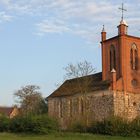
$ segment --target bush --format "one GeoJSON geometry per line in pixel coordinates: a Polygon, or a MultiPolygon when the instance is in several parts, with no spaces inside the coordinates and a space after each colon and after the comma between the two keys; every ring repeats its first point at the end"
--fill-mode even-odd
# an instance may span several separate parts
{"type": "Polygon", "coordinates": [[[130,123],[131,131],[131,135],[134,136],[140,136],[140,118],[137,118],[130,123]]]}
{"type": "Polygon", "coordinates": [[[130,132],[131,133],[130,129],[130,125],[127,121],[122,119],[122,118],[117,117],[114,117],[107,119],[103,121],[94,123],[89,127],[89,131],[93,133],[100,134],[115,135],[127,136],[130,132]]]}
{"type": "Polygon", "coordinates": [[[85,126],[82,125],[84,124],[79,122],[74,124],[73,131],[80,132],[85,132],[85,130],[90,133],[97,134],[111,135],[113,136],[117,135],[122,136],[140,136],[140,118],[137,118],[131,122],[129,122],[121,118],[117,117],[113,117],[109,118],[104,120],[105,121],[93,122],[90,126],[89,125],[86,129],[85,126]]]}
{"type": "Polygon", "coordinates": [[[16,117],[12,119],[11,118],[10,125],[10,131],[13,132],[24,132],[28,133],[32,131],[33,125],[32,127],[33,123],[32,118],[30,117],[20,117],[22,116],[18,117],[20,116],[16,117]]]}
{"type": "Polygon", "coordinates": [[[87,128],[83,122],[78,121],[76,122],[73,124],[72,123],[72,127],[69,129],[72,130],[74,132],[78,132],[82,133],[85,132],[83,133],[87,132],[87,128]]]}
{"type": "Polygon", "coordinates": [[[45,134],[53,132],[58,130],[58,126],[57,121],[50,118],[46,115],[39,115],[41,116],[37,116],[33,117],[33,121],[32,119],[33,123],[34,126],[33,127],[33,133],[44,133],[45,134]]]}
{"type": "Polygon", "coordinates": [[[8,132],[9,131],[9,127],[10,119],[6,117],[3,115],[1,116],[0,117],[0,132],[8,132]]]}
{"type": "Polygon", "coordinates": [[[19,116],[12,119],[10,123],[10,130],[11,132],[15,132],[30,133],[43,134],[47,134],[57,130],[58,129],[58,125],[56,121],[51,119],[46,115],[41,115],[37,116],[19,116]]]}

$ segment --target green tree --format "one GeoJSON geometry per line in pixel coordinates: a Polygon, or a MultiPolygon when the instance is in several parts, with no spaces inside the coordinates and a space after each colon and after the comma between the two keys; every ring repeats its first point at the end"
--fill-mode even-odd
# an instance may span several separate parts
{"type": "Polygon", "coordinates": [[[17,101],[19,104],[21,109],[21,113],[25,115],[32,114],[40,114],[47,113],[47,104],[45,100],[42,96],[41,92],[39,91],[40,89],[40,87],[35,85],[28,85],[24,87],[21,87],[21,89],[16,91],[14,94],[15,98],[16,96],[17,101]]]}

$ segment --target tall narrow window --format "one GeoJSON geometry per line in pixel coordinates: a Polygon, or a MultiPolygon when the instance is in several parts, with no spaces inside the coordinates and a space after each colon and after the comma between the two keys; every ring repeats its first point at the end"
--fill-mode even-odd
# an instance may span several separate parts
{"type": "Polygon", "coordinates": [[[81,113],[83,116],[84,112],[84,103],[82,98],[81,100],[81,113]]]}
{"type": "Polygon", "coordinates": [[[138,52],[136,44],[133,44],[131,48],[130,54],[130,58],[131,68],[132,70],[136,70],[138,66],[138,52]]]}
{"type": "Polygon", "coordinates": [[[70,117],[72,117],[72,100],[71,98],[69,102],[70,106],[70,111],[69,109],[70,113],[69,111],[70,114],[70,117]]]}
{"type": "Polygon", "coordinates": [[[116,70],[116,55],[115,48],[112,44],[111,46],[110,51],[110,70],[111,72],[113,68],[114,69],[116,70]]]}
{"type": "Polygon", "coordinates": [[[58,105],[60,105],[59,109],[60,107],[60,116],[62,119],[63,115],[63,110],[62,99],[61,99],[59,103],[61,103],[58,105]]]}

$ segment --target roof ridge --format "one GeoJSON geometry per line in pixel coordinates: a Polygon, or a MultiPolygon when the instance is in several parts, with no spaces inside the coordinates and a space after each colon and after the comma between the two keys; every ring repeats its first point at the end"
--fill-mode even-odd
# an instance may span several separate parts
{"type": "Polygon", "coordinates": [[[75,79],[82,78],[95,75],[100,74],[103,72],[98,72],[96,73],[95,73],[83,76],[73,78],[65,80],[66,81],[74,80],[75,79]]]}

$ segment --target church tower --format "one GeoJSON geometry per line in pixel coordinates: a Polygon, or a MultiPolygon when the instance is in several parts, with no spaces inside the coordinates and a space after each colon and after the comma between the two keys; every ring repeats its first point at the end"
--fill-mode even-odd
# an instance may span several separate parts
{"type": "MultiPolygon", "coordinates": [[[[140,38],[134,36],[128,35],[128,25],[124,19],[123,18],[123,12],[122,13],[122,18],[119,25],[118,26],[118,35],[114,37],[108,39],[106,38],[106,34],[105,27],[103,27],[101,34],[102,57],[102,79],[103,81],[108,80],[112,82],[112,85],[114,85],[113,82],[114,82],[113,78],[115,74],[116,78],[116,85],[111,87],[115,87],[116,88],[115,90],[128,92],[139,93],[140,93],[140,38]]],[[[121,10],[123,11],[123,10],[123,4],[121,10]]]]}

